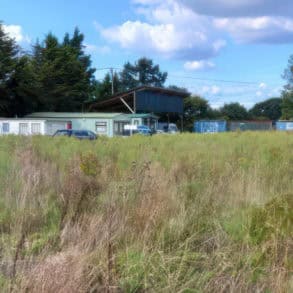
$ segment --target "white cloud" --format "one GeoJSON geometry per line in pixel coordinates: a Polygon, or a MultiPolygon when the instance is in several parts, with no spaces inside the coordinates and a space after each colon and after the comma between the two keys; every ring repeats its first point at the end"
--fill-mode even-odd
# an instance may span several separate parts
{"type": "Polygon", "coordinates": [[[176,0],[179,2],[184,4],[193,11],[201,15],[209,15],[212,20],[215,27],[220,31],[229,33],[232,38],[238,42],[247,43],[293,43],[293,0],[279,0],[277,3],[276,0],[202,0],[176,0]]]}
{"type": "Polygon", "coordinates": [[[259,85],[259,88],[262,89],[266,89],[267,88],[267,84],[263,82],[262,81],[259,85]]]}
{"type": "Polygon", "coordinates": [[[286,43],[293,42],[293,20],[288,18],[280,17],[275,17],[264,16],[260,17],[228,18],[220,18],[214,19],[213,23],[218,29],[223,30],[229,32],[234,39],[239,42],[247,42],[254,43],[258,42],[267,43],[286,43]]]}
{"type": "Polygon", "coordinates": [[[200,70],[211,69],[215,67],[215,65],[214,63],[210,61],[201,60],[199,61],[189,61],[184,64],[184,68],[187,70],[200,70]]]}
{"type": "Polygon", "coordinates": [[[132,2],[137,4],[148,5],[160,4],[162,1],[163,0],[133,0],[132,2]]]}
{"type": "Polygon", "coordinates": [[[206,85],[201,88],[200,88],[198,92],[202,95],[205,96],[216,95],[220,94],[221,90],[222,89],[218,86],[214,85],[208,86],[206,85]]]}
{"type": "Polygon", "coordinates": [[[212,86],[211,89],[211,94],[212,94],[216,95],[220,93],[221,90],[220,87],[216,86],[212,86]]]}
{"type": "Polygon", "coordinates": [[[10,36],[10,38],[14,39],[15,41],[19,43],[21,42],[25,42],[29,43],[31,41],[29,37],[23,34],[22,29],[23,28],[19,25],[5,25],[4,23],[3,28],[4,32],[10,36]]]}
{"type": "Polygon", "coordinates": [[[228,0],[180,0],[181,3],[183,3],[198,13],[215,16],[233,17],[250,16],[263,16],[265,15],[286,16],[293,17],[293,0],[228,0]]]}
{"type": "Polygon", "coordinates": [[[215,56],[223,46],[227,43],[215,33],[212,27],[212,23],[208,17],[202,16],[195,13],[191,10],[182,6],[173,0],[162,1],[142,0],[137,0],[134,2],[143,5],[137,7],[137,14],[143,14],[147,21],[136,20],[138,21],[128,21],[116,26],[106,28],[102,28],[98,25],[95,25],[104,38],[111,42],[116,42],[123,48],[142,54],[156,54],[168,58],[203,60],[215,56]]]}
{"type": "Polygon", "coordinates": [[[158,56],[166,58],[180,59],[185,61],[184,68],[190,70],[197,70],[212,67],[208,60],[218,55],[222,48],[226,46],[226,38],[242,43],[269,43],[273,44],[288,43],[293,43],[293,0],[279,0],[277,6],[275,0],[178,0],[132,0],[137,19],[129,20],[115,26],[105,27],[95,23],[96,28],[105,39],[109,42],[118,44],[122,48],[130,52],[151,57],[158,56]]]}
{"type": "Polygon", "coordinates": [[[94,53],[107,54],[111,52],[111,48],[107,46],[98,46],[91,44],[87,44],[86,42],[85,47],[85,49],[88,54],[94,53]]]}
{"type": "Polygon", "coordinates": [[[191,92],[199,95],[207,99],[212,106],[216,108],[221,106],[225,103],[238,102],[242,104],[247,108],[251,107],[256,103],[260,102],[272,97],[277,97],[280,95],[281,87],[272,87],[267,84],[265,89],[259,89],[259,85],[255,85],[253,84],[248,86],[238,85],[234,85],[224,84],[220,86],[216,84],[211,85],[207,84],[203,85],[197,85],[190,83],[192,84],[185,84],[185,87],[191,92]]]}

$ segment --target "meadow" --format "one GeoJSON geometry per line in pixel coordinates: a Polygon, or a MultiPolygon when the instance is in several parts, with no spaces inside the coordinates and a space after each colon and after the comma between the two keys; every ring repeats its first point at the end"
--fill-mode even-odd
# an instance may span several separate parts
{"type": "Polygon", "coordinates": [[[293,292],[293,211],[293,133],[263,132],[236,132],[209,135],[185,134],[147,137],[135,136],[128,138],[100,138],[95,142],[66,138],[5,136],[0,139],[0,292],[7,292],[195,292],[293,292]]]}

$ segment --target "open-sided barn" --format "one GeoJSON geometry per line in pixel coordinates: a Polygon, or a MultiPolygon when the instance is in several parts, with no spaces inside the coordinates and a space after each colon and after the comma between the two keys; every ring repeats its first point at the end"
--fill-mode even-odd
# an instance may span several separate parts
{"type": "Polygon", "coordinates": [[[182,115],[183,111],[184,104],[183,99],[189,95],[189,93],[175,90],[171,89],[161,88],[146,86],[141,86],[125,92],[119,93],[105,100],[95,102],[89,106],[89,111],[123,112],[140,113],[166,113],[182,115]]]}

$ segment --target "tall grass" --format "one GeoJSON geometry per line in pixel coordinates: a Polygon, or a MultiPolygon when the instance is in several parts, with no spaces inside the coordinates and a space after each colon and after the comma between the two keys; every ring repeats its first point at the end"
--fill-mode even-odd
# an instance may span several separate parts
{"type": "Polygon", "coordinates": [[[35,137],[0,137],[0,287],[2,292],[287,292],[293,290],[292,279],[293,169],[293,134],[270,132],[265,133],[247,132],[210,135],[183,134],[185,135],[121,138],[101,138],[95,142],[63,138],[35,137]]]}

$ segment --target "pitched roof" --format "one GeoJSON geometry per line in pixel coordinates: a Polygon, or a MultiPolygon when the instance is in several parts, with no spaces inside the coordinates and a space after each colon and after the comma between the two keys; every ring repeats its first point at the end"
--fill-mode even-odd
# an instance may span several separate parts
{"type": "Polygon", "coordinates": [[[80,112],[36,112],[26,116],[26,118],[74,118],[106,118],[110,119],[120,115],[123,113],[108,113],[92,112],[88,112],[84,113],[80,112]]]}
{"type": "Polygon", "coordinates": [[[111,98],[114,98],[129,93],[141,91],[146,91],[144,90],[150,91],[164,93],[171,95],[181,96],[182,97],[186,97],[190,95],[190,93],[173,89],[167,88],[156,87],[144,85],[129,90],[127,91],[118,93],[112,96],[111,98]]]}

